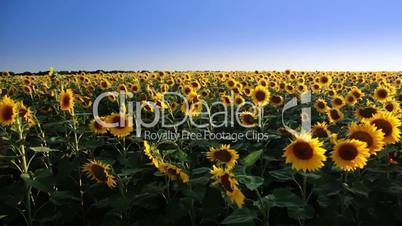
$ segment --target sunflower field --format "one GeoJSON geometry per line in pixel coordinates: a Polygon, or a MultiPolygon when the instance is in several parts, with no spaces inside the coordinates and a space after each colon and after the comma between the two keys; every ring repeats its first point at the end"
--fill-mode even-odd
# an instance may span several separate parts
{"type": "Polygon", "coordinates": [[[402,225],[402,145],[401,140],[402,72],[305,72],[301,71],[209,72],[91,72],[69,73],[57,72],[52,69],[45,75],[13,75],[5,71],[0,78],[0,223],[4,225],[263,225],[402,225]],[[118,123],[113,128],[104,125],[118,123]],[[169,92],[175,95],[164,95],[169,92]]]}

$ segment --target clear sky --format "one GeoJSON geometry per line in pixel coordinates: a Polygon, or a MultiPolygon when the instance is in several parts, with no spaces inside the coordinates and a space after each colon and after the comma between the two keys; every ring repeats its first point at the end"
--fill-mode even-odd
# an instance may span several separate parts
{"type": "Polygon", "coordinates": [[[112,1],[92,0],[0,0],[0,71],[9,70],[17,72],[47,70],[51,65],[57,70],[94,70],[98,69],[111,70],[192,70],[283,70],[289,68],[296,70],[402,70],[402,1],[398,0],[240,0],[119,0],[112,1]]]}

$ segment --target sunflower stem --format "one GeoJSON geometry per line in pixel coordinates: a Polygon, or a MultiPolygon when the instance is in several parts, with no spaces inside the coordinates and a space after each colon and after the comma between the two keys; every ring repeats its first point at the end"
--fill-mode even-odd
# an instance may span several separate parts
{"type": "MultiPolygon", "coordinates": [[[[17,119],[17,129],[19,138],[19,142],[21,143],[19,148],[21,159],[22,166],[20,168],[22,169],[22,173],[28,176],[29,176],[29,169],[26,158],[26,152],[24,142],[24,137],[21,119],[17,119]]],[[[26,182],[26,203],[28,219],[28,225],[32,225],[32,219],[31,200],[31,186],[29,186],[26,182]]]]}

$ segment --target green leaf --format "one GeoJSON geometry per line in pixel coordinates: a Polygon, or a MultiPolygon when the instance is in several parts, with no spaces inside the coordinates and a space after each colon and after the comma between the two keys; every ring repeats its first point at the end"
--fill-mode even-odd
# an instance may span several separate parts
{"type": "Polygon", "coordinates": [[[21,174],[21,178],[23,179],[26,184],[38,190],[45,192],[49,192],[53,190],[53,181],[51,169],[47,168],[45,169],[39,169],[34,172],[32,176],[32,178],[30,175],[26,174],[21,174]]]}
{"type": "Polygon", "coordinates": [[[303,203],[300,197],[297,195],[291,192],[289,189],[285,188],[278,188],[273,191],[273,195],[275,196],[275,206],[282,207],[298,207],[302,205],[303,205],[303,203]]]}
{"type": "Polygon", "coordinates": [[[243,158],[242,163],[244,166],[249,167],[255,164],[255,163],[260,157],[263,152],[263,150],[259,150],[252,152],[245,157],[243,158]]]}
{"type": "Polygon", "coordinates": [[[143,172],[145,170],[142,168],[138,168],[136,169],[123,169],[121,173],[118,174],[118,176],[123,177],[133,175],[137,173],[143,172]]]}
{"type": "Polygon", "coordinates": [[[69,191],[57,191],[53,193],[50,198],[50,201],[56,205],[62,206],[63,205],[70,203],[71,201],[75,202],[79,202],[80,200],[80,198],[75,195],[74,194],[73,192],[69,191]]]}
{"type": "Polygon", "coordinates": [[[290,167],[286,167],[278,170],[270,171],[269,174],[276,179],[280,180],[281,181],[287,181],[292,180],[294,173],[294,172],[290,167]]]}
{"type": "Polygon", "coordinates": [[[235,210],[220,223],[223,224],[232,224],[245,223],[252,222],[256,217],[256,213],[246,208],[241,208],[243,209],[237,209],[235,210]]]}
{"type": "Polygon", "coordinates": [[[193,175],[202,174],[206,173],[210,171],[210,168],[206,167],[201,167],[199,168],[193,169],[192,172],[193,175]]]}
{"type": "Polygon", "coordinates": [[[236,177],[239,181],[241,183],[245,185],[250,190],[254,190],[261,186],[263,184],[264,180],[264,178],[256,176],[240,175],[236,176],[236,177]]]}
{"type": "Polygon", "coordinates": [[[313,218],[314,214],[314,208],[310,205],[306,205],[308,206],[304,206],[294,207],[288,208],[288,213],[289,217],[293,218],[294,219],[309,219],[313,218]]]}

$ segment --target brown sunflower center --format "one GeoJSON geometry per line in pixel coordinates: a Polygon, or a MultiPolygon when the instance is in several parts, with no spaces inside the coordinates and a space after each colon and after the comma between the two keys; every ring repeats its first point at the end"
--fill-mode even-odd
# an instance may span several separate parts
{"type": "Polygon", "coordinates": [[[254,124],[254,119],[252,115],[248,114],[244,114],[243,116],[242,114],[242,120],[246,125],[250,125],[254,124]]]}
{"type": "Polygon", "coordinates": [[[14,114],[14,110],[12,106],[8,105],[5,105],[3,108],[2,114],[2,118],[4,121],[11,120],[14,114]]]}
{"type": "Polygon", "coordinates": [[[319,102],[318,101],[317,106],[319,109],[324,109],[325,108],[325,104],[323,102],[319,102]]]}
{"type": "Polygon", "coordinates": [[[185,94],[187,94],[191,92],[191,89],[189,88],[185,88],[184,91],[185,94]]]}
{"type": "Polygon", "coordinates": [[[358,152],[356,148],[353,145],[347,144],[343,145],[342,145],[339,150],[339,156],[344,160],[350,161],[355,159],[358,154],[358,152]]]}
{"type": "Polygon", "coordinates": [[[327,132],[323,127],[317,127],[313,132],[313,136],[316,137],[325,138],[323,137],[328,137],[328,133],[327,132]]]}
{"type": "Polygon", "coordinates": [[[255,94],[255,97],[258,102],[260,102],[264,101],[266,97],[266,93],[265,92],[261,90],[257,90],[255,94]]]}
{"type": "Polygon", "coordinates": [[[362,141],[366,143],[367,143],[367,147],[370,148],[373,144],[374,141],[372,137],[369,133],[362,131],[358,131],[353,133],[349,136],[350,139],[354,139],[362,141]]]}
{"type": "Polygon", "coordinates": [[[271,102],[275,104],[277,104],[281,103],[282,100],[281,97],[277,96],[272,96],[271,98],[271,102]]]}
{"type": "Polygon", "coordinates": [[[393,130],[393,127],[391,123],[386,120],[382,119],[377,119],[372,122],[373,126],[374,125],[379,129],[381,129],[385,136],[386,137],[392,134],[393,130]]]}
{"type": "Polygon", "coordinates": [[[377,93],[378,97],[382,99],[387,97],[388,96],[388,92],[384,89],[381,89],[377,91],[377,93]]]}
{"type": "Polygon", "coordinates": [[[322,77],[321,80],[322,83],[327,83],[328,82],[328,78],[326,77],[322,77]]]}
{"type": "Polygon", "coordinates": [[[107,181],[107,175],[105,171],[105,168],[101,166],[95,164],[91,166],[91,171],[94,177],[101,181],[107,181]]]}
{"type": "Polygon", "coordinates": [[[332,119],[336,120],[340,119],[340,116],[338,111],[333,109],[333,110],[330,111],[330,115],[332,119]]]}
{"type": "Polygon", "coordinates": [[[234,192],[233,191],[230,180],[229,181],[230,176],[227,174],[225,174],[220,177],[220,181],[226,191],[230,192],[234,192]]]}
{"type": "Polygon", "coordinates": [[[67,107],[70,106],[71,100],[70,96],[68,95],[67,95],[63,97],[63,106],[67,107]]]}
{"type": "Polygon", "coordinates": [[[312,158],[313,156],[313,152],[314,152],[312,148],[309,143],[303,142],[298,142],[294,144],[293,148],[293,152],[296,157],[303,160],[308,160],[312,158]]]}
{"type": "Polygon", "coordinates": [[[336,98],[334,101],[335,105],[342,105],[343,103],[343,102],[340,98],[336,98]]]}
{"type": "Polygon", "coordinates": [[[214,157],[220,161],[223,162],[228,162],[232,159],[232,155],[230,154],[228,150],[224,149],[217,151],[214,153],[214,157]]]}
{"type": "Polygon", "coordinates": [[[367,118],[371,118],[375,113],[376,115],[377,111],[375,108],[369,107],[365,107],[367,108],[359,109],[359,113],[362,117],[367,118]]]}
{"type": "Polygon", "coordinates": [[[354,102],[354,100],[355,100],[353,96],[349,96],[347,100],[349,101],[347,102],[351,102],[349,103],[354,102]]]}
{"type": "Polygon", "coordinates": [[[94,127],[97,129],[102,129],[103,128],[102,125],[100,125],[96,120],[94,123],[94,127]]]}
{"type": "Polygon", "coordinates": [[[390,103],[385,106],[385,107],[387,111],[392,112],[394,109],[394,105],[391,103],[390,103]]]}
{"type": "Polygon", "coordinates": [[[167,171],[169,175],[170,175],[175,178],[177,178],[179,175],[179,173],[177,172],[178,171],[172,168],[169,168],[167,171]]]}
{"type": "Polygon", "coordinates": [[[354,97],[359,98],[360,98],[361,94],[357,91],[355,91],[352,93],[354,97]]]}

